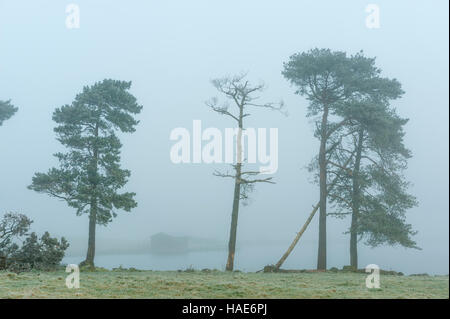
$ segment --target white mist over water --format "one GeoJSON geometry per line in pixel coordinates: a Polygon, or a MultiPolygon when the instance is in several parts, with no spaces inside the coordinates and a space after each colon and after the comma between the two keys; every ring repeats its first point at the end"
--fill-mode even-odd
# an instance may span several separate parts
{"type": "MultiPolygon", "coordinates": [[[[225,270],[227,251],[223,250],[216,251],[198,251],[179,254],[158,254],[146,253],[124,254],[96,254],[96,266],[112,269],[121,266],[125,268],[131,267],[142,270],[169,271],[185,270],[191,268],[196,270],[209,269],[225,270]]],[[[246,272],[255,272],[261,270],[267,265],[275,264],[288,246],[277,243],[264,245],[243,245],[236,251],[235,269],[246,272]]],[[[381,255],[365,249],[360,251],[360,257],[359,268],[363,268],[372,263],[376,263],[383,270],[401,271],[406,275],[422,273],[427,273],[431,275],[441,275],[448,274],[448,270],[444,265],[437,263],[426,267],[410,258],[410,262],[403,262],[399,269],[399,259],[381,255]]],[[[316,265],[317,252],[313,244],[306,248],[294,250],[282,267],[284,269],[315,269],[316,265]]],[[[329,268],[334,267],[341,268],[348,263],[348,253],[338,254],[333,253],[329,261],[329,268]]],[[[68,256],[63,259],[64,264],[79,263],[85,256],[68,256]]],[[[342,243],[327,246],[331,250],[344,251],[348,248],[346,244],[342,243]]]]}

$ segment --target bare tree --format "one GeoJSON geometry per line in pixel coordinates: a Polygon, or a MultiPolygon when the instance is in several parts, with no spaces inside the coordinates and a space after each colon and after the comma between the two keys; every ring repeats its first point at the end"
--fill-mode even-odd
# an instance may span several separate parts
{"type": "Polygon", "coordinates": [[[246,74],[242,73],[232,77],[226,77],[212,80],[212,83],[217,90],[226,97],[226,103],[219,104],[218,99],[214,98],[206,103],[213,111],[231,118],[236,122],[238,127],[236,137],[236,164],[233,165],[233,173],[222,173],[217,171],[213,174],[220,177],[226,177],[231,178],[235,181],[230,232],[228,252],[228,257],[226,267],[226,271],[232,271],[234,267],[234,262],[239,208],[241,200],[247,200],[256,183],[274,183],[271,177],[258,177],[260,171],[247,171],[243,170],[243,151],[242,140],[244,128],[244,119],[250,115],[247,110],[250,107],[261,108],[281,111],[283,107],[283,102],[275,103],[257,103],[259,98],[256,94],[264,90],[265,84],[251,85],[246,78],[246,74]],[[229,102],[235,106],[232,111],[229,102]]]}

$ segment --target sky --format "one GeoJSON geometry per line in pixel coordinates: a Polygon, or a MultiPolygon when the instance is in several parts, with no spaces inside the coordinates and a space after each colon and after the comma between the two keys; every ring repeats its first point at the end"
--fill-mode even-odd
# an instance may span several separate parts
{"type": "MultiPolygon", "coordinates": [[[[393,104],[401,116],[407,118],[405,142],[413,154],[405,174],[412,185],[410,191],[421,203],[407,213],[407,219],[419,233],[414,237],[422,251],[395,247],[369,248],[360,243],[360,264],[378,264],[390,269],[448,274],[449,177],[448,29],[448,1],[284,1],[246,0],[215,1],[205,0],[138,1],[72,0],[80,9],[80,28],[68,29],[66,7],[71,1],[40,1],[0,0],[0,100],[10,99],[20,111],[0,128],[0,213],[11,211],[24,213],[34,219],[33,230],[39,232],[48,231],[55,236],[64,236],[73,242],[87,240],[88,216],[76,217],[74,211],[61,201],[27,189],[35,172],[44,172],[58,163],[52,154],[64,150],[55,139],[52,111],[65,104],[70,104],[83,87],[105,78],[132,81],[131,92],[143,106],[136,133],[120,136],[123,143],[122,164],[133,173],[125,190],[137,192],[138,207],[129,213],[123,212],[107,227],[99,227],[97,237],[106,242],[133,240],[144,241],[157,232],[228,240],[234,181],[213,176],[214,169],[227,170],[227,164],[173,164],[169,155],[173,142],[168,138],[173,128],[184,127],[192,131],[193,120],[201,120],[203,127],[232,128],[232,121],[209,110],[204,102],[217,94],[209,80],[245,71],[255,84],[262,80],[268,87],[260,96],[263,101],[284,101],[288,116],[266,110],[254,110],[247,123],[249,127],[278,128],[278,170],[273,176],[277,184],[259,184],[253,194],[250,205],[242,208],[239,217],[238,242],[275,242],[287,247],[304,222],[318,198],[318,189],[305,167],[318,152],[318,142],[313,135],[314,124],[306,117],[307,103],[281,75],[283,64],[292,54],[315,48],[328,48],[353,54],[363,49],[365,56],[376,57],[384,76],[399,79],[406,94],[393,104]],[[380,7],[380,28],[367,28],[365,8],[371,2],[380,7]]],[[[348,220],[328,219],[328,265],[341,267],[348,259],[348,220]]],[[[315,259],[305,261],[302,255],[317,251],[318,221],[315,217],[287,265],[294,268],[314,267],[315,259]]],[[[86,249],[82,247],[73,254],[83,255],[86,249]]]]}

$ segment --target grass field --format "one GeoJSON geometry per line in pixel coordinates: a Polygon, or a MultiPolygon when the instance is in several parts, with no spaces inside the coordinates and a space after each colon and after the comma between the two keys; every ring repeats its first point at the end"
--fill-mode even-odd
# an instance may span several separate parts
{"type": "Polygon", "coordinates": [[[200,271],[178,272],[138,271],[121,270],[117,271],[106,271],[80,272],[80,289],[68,289],[65,284],[65,279],[68,274],[63,271],[49,272],[33,272],[16,274],[7,272],[0,272],[0,298],[449,298],[449,276],[405,276],[381,275],[381,289],[368,289],[365,285],[366,274],[356,273],[335,273],[329,272],[319,273],[227,273],[218,271],[204,272],[200,271]]]}

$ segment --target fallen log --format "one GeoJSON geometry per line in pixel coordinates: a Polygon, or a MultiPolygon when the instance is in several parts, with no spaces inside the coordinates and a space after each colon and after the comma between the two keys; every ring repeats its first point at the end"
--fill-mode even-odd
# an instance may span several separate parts
{"type": "Polygon", "coordinates": [[[305,223],[297,234],[293,241],[287,250],[283,255],[279,261],[275,264],[275,267],[278,271],[282,265],[290,254],[298,242],[313,218],[319,207],[319,203],[317,203],[314,207],[308,218],[305,223]]]}
{"type": "MultiPolygon", "coordinates": [[[[320,202],[318,202],[313,208],[313,209],[308,218],[300,230],[287,250],[283,255],[279,261],[273,266],[275,271],[278,271],[282,265],[288,257],[294,248],[297,244],[303,234],[313,218],[320,206],[320,202]]],[[[350,174],[352,174],[351,170],[347,169],[347,167],[351,160],[354,154],[353,152],[352,154],[347,160],[341,169],[346,171],[350,174]]],[[[338,177],[335,177],[328,189],[332,189],[338,181],[338,177]]]]}

